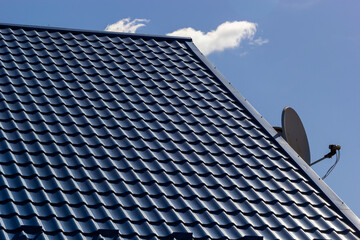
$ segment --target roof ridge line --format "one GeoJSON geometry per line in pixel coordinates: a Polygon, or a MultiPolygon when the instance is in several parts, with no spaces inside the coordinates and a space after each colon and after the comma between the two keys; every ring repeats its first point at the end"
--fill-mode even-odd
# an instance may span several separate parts
{"type": "Polygon", "coordinates": [[[4,27],[19,29],[35,30],[39,30],[64,33],[75,33],[87,35],[87,34],[91,34],[103,36],[116,36],[123,37],[140,38],[160,40],[169,40],[188,41],[192,41],[192,39],[188,37],[174,36],[161,35],[143,34],[134,33],[116,32],[101,30],[94,30],[80,29],[70,28],[58,27],[42,26],[34,25],[20,24],[0,23],[0,28],[6,28],[4,27]]]}
{"type": "Polygon", "coordinates": [[[357,236],[360,237],[360,220],[344,202],[340,198],[316,173],[292,148],[273,128],[263,117],[239,92],[216,68],[200,51],[195,45],[192,41],[186,43],[193,52],[208,68],[218,79],[232,94],[244,107],[267,132],[274,140],[289,156],[309,178],[314,183],[315,187],[319,188],[338,211],[343,217],[349,221],[350,225],[348,225],[357,231],[357,236]]]}

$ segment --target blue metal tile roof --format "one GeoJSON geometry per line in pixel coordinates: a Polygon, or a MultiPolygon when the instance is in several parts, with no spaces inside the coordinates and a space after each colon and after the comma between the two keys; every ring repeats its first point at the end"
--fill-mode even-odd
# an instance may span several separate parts
{"type": "Polygon", "coordinates": [[[117,236],[123,239],[146,239],[178,237],[202,239],[313,239],[358,239],[360,231],[356,216],[337,203],[338,199],[317,177],[311,169],[307,169],[283,140],[278,138],[261,116],[236,92],[196,49],[190,39],[48,28],[1,24],[0,29],[0,239],[12,239],[20,236],[35,237],[39,239],[113,239],[117,236]]]}

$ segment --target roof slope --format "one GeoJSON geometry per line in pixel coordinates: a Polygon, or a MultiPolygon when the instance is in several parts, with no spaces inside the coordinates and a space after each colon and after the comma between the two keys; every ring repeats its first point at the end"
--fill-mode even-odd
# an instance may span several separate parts
{"type": "Polygon", "coordinates": [[[145,239],[167,237],[174,233],[192,233],[194,238],[237,239],[246,236],[261,236],[267,239],[358,239],[359,230],[352,219],[336,206],[321,185],[315,182],[314,176],[298,164],[291,152],[270,133],[268,127],[245,101],[209,65],[189,39],[145,36],[9,25],[0,25],[0,239],[10,239],[19,234],[38,235],[38,239],[94,239],[100,234],[106,239],[112,239],[118,233],[122,239],[145,239]]]}

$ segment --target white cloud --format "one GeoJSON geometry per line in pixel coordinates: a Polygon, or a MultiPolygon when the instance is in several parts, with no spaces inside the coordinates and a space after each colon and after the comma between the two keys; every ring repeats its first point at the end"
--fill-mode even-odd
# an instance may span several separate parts
{"type": "Polygon", "coordinates": [[[135,33],[138,28],[145,26],[145,23],[147,23],[151,20],[145,19],[135,19],[131,21],[130,22],[130,18],[125,18],[113,24],[108,25],[105,30],[106,31],[120,32],[131,33],[135,33]]]}
{"type": "Polygon", "coordinates": [[[264,39],[260,37],[256,39],[251,41],[250,44],[254,45],[258,45],[260,46],[269,42],[269,41],[268,39],[264,39]]]}
{"type": "Polygon", "coordinates": [[[208,55],[214,52],[218,51],[222,51],[229,48],[233,48],[238,47],[243,40],[247,39],[252,40],[256,32],[257,24],[252,22],[244,21],[236,21],[232,22],[227,22],[223,23],[217,27],[217,29],[206,33],[192,28],[183,28],[166,35],[175,36],[191,37],[194,43],[204,55],[208,55]]]}

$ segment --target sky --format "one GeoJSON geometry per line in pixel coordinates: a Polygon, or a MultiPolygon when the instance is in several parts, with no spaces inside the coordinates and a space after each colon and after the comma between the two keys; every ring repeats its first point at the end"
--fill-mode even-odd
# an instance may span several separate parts
{"type": "MultiPolygon", "coordinates": [[[[294,108],[302,119],[309,140],[312,162],[327,154],[329,144],[338,144],[342,146],[340,162],[330,175],[324,180],[333,190],[353,211],[356,215],[360,216],[360,57],[360,0],[337,1],[333,0],[247,0],[225,1],[202,0],[193,1],[185,0],[180,1],[156,0],[113,1],[75,0],[50,1],[40,0],[8,1],[0,0],[0,23],[8,23],[95,30],[125,31],[146,34],[191,36],[198,48],[272,126],[281,126],[281,111],[286,105],[294,108]]],[[[331,158],[312,167],[321,178],[334,162],[336,158],[331,158]]]]}

